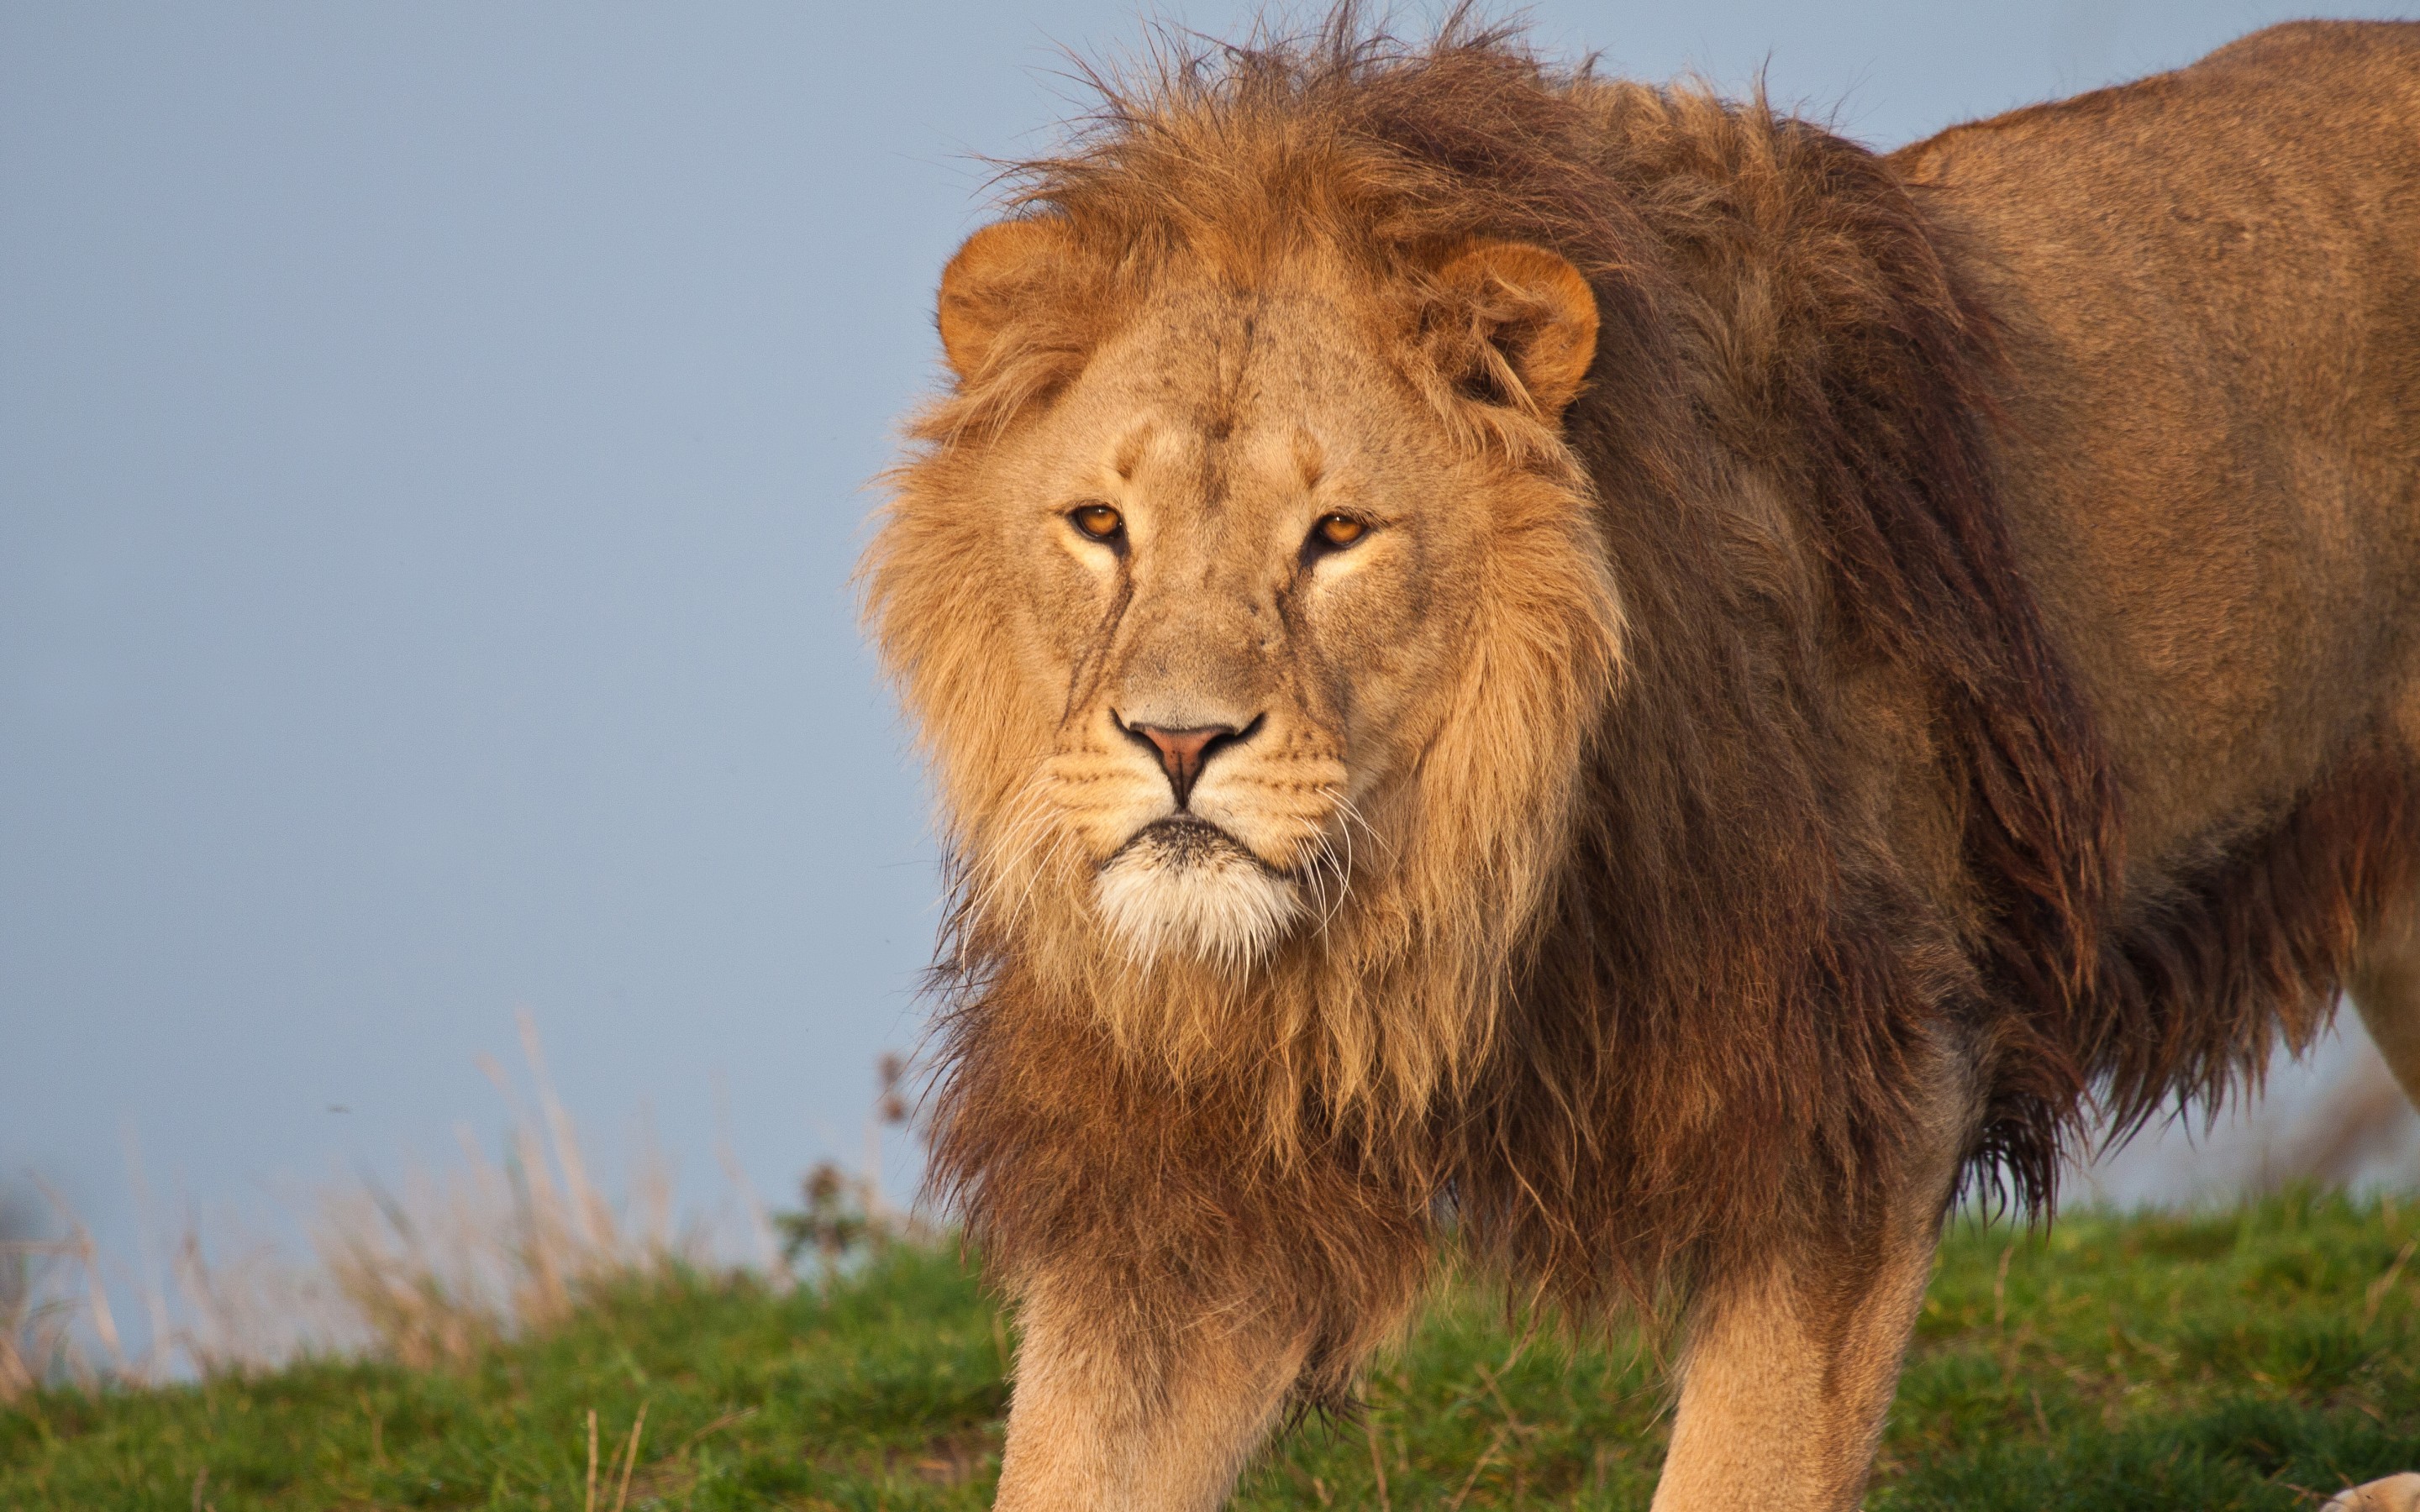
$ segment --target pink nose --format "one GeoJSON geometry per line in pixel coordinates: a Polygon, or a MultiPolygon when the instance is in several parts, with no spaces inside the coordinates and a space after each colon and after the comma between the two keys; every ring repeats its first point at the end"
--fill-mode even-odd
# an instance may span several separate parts
{"type": "Polygon", "coordinates": [[[1172,729],[1139,724],[1125,727],[1129,733],[1148,742],[1156,750],[1171,782],[1178,808],[1185,808],[1209,753],[1221,743],[1232,743],[1249,733],[1249,727],[1210,726],[1172,729]]]}

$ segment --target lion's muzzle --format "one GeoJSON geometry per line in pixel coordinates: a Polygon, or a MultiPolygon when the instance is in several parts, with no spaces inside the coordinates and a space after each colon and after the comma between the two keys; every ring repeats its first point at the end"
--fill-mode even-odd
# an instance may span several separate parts
{"type": "Polygon", "coordinates": [[[1136,958],[1146,963],[1166,954],[1191,956],[1233,968],[1246,968],[1263,959],[1290,930],[1305,909],[1300,884],[1263,860],[1229,832],[1201,819],[1184,813],[1147,825],[1099,867],[1094,897],[1104,918],[1136,958]]]}

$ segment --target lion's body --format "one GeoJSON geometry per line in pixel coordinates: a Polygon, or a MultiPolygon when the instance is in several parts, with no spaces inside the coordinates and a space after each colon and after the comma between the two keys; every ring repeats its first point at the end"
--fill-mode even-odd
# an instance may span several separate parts
{"type": "Polygon", "coordinates": [[[2012,372],[2002,399],[2003,493],[2029,582],[2102,729],[2124,787],[2133,887],[2196,869],[2219,841],[2273,820],[2351,742],[2420,691],[2420,27],[2306,24],[2259,34],[2179,73],[1947,131],[1893,158],[1951,241],[2000,328],[2012,372]]]}
{"type": "Polygon", "coordinates": [[[2094,1070],[2139,1100],[2156,1088],[2217,1094],[2221,1068],[2264,1056],[2273,1021],[2298,1042],[2326,1018],[2362,913],[2410,887],[2420,827],[2420,26],[2309,23],[2273,28],[2176,73],[1948,131],[1895,156],[1999,330],[2008,369],[1994,394],[2001,496],[2025,578],[2106,746],[2121,791],[2125,872],[2114,913],[2129,956],[2094,1070]],[[2179,1042],[2208,1057],[2200,1073],[2154,1063],[2179,1042]]]}
{"type": "Polygon", "coordinates": [[[1662,1504],[1725,1505],[1761,1455],[1794,1456],[1763,1497],[1784,1506],[1853,1501],[1957,1172],[1995,1171],[2044,1200],[2097,1082],[2127,1119],[2256,1076],[2278,1033],[2299,1044],[2356,971],[2389,1045],[2420,1042],[2419,933],[2398,923],[2420,869],[2420,26],[2300,27],[2267,32],[2182,73],[1951,131],[1887,160],[1758,107],[1545,72],[1499,39],[1463,37],[1404,54],[1336,33],[1124,96],[1078,152],[1032,169],[1029,217],[978,236],[945,279],[940,327],[958,382],[927,416],[868,564],[874,625],[935,756],[959,869],[935,1160],[1028,1324],[1002,1504],[1207,1506],[1286,1399],[1333,1399],[1409,1305],[1446,1207],[1482,1260],[1580,1306],[1612,1289],[1689,1307],[1688,1377],[1662,1504]]]}

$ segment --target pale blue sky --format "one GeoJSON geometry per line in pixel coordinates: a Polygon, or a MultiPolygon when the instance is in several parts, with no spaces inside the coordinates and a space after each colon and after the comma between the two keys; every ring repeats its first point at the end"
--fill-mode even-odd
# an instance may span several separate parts
{"type": "MultiPolygon", "coordinates": [[[[955,239],[983,220],[980,154],[1031,152],[1071,105],[1053,46],[1112,54],[1140,35],[1136,6],[1086,0],[1022,5],[45,4],[0,2],[0,1180],[32,1165],[59,1179],[114,1242],[129,1234],[123,1134],[137,1134],[157,1185],[214,1204],[259,1202],[356,1162],[383,1168],[502,1116],[473,1057],[511,1054],[513,1009],[535,1011],[571,1108],[609,1146],[646,1106],[694,1192],[712,1192],[713,1084],[726,1086],[737,1149],[759,1187],[777,1189],[817,1155],[854,1153],[876,1054],[913,1042],[937,884],[917,780],[854,628],[846,579],[893,419],[933,375],[929,285],[955,239]]],[[[1730,88],[1755,74],[1873,143],[2179,63],[2294,8],[2261,4],[1556,3],[1532,8],[1544,42],[1649,78],[1692,69],[1730,88]]],[[[1228,32],[1251,8],[1206,3],[1159,12],[1228,32]]]]}

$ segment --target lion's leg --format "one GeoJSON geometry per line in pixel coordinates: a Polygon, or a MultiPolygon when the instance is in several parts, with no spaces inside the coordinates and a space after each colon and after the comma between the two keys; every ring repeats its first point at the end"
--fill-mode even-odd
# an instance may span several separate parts
{"type": "Polygon", "coordinates": [[[2350,995],[2386,1063],[2415,1105],[2420,1105],[2420,898],[2390,913],[2371,935],[2364,939],[2349,983],[2350,995]]]}
{"type": "MultiPolygon", "coordinates": [[[[2354,1003],[2381,1054],[2411,1100],[2420,1106],[2420,897],[2389,914],[2373,934],[2364,939],[2348,987],[2354,1003]]],[[[2420,1512],[2420,1473],[2407,1473],[2383,1478],[2344,1491],[2324,1512],[2420,1512]]]]}
{"type": "Polygon", "coordinates": [[[1692,1317],[1677,1417],[1666,1465],[1653,1500],[1654,1512],[1725,1512],[1745,1505],[1792,1512],[1854,1507],[1858,1503],[1929,1275],[1943,1214],[1972,1125],[1960,1075],[1957,1094],[1946,1097],[1921,1152],[1861,1233],[1840,1229],[1783,1246],[1701,1298],[1692,1317]]]}
{"type": "Polygon", "coordinates": [[[1027,1290],[1002,1473],[996,1505],[1002,1512],[1071,1512],[1096,1508],[1133,1512],[1206,1512],[1222,1504],[1247,1460],[1273,1425],[1303,1366],[1307,1343],[1241,1303],[1177,1322],[1121,1305],[1132,1298],[1106,1298],[1046,1281],[1027,1290]]]}

